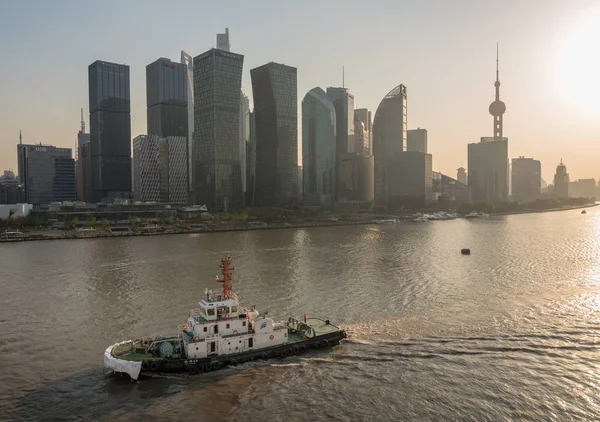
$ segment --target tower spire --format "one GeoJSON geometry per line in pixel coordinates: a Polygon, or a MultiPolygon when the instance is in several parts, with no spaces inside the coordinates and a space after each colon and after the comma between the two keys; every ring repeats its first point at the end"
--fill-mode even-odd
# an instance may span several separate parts
{"type": "Polygon", "coordinates": [[[80,120],[81,126],[81,132],[84,133],[85,133],[85,123],[83,113],[83,108],[81,108],[81,122],[80,120]]]}
{"type": "Polygon", "coordinates": [[[22,132],[20,128],[19,135],[19,144],[22,145],[22,132]]]}
{"type": "Polygon", "coordinates": [[[495,101],[490,104],[489,109],[490,114],[494,117],[494,136],[495,140],[500,140],[503,135],[503,130],[502,117],[506,110],[506,106],[500,99],[500,86],[501,84],[499,80],[499,47],[497,42],[496,67],[496,80],[494,84],[495,88],[495,101]]]}

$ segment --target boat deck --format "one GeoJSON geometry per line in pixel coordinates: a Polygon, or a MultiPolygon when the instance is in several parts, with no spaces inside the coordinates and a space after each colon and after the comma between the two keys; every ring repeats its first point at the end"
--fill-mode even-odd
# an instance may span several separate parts
{"type": "Polygon", "coordinates": [[[315,331],[316,336],[324,335],[336,332],[340,330],[340,328],[331,324],[327,324],[326,321],[318,318],[307,318],[306,323],[309,326],[315,331]]]}

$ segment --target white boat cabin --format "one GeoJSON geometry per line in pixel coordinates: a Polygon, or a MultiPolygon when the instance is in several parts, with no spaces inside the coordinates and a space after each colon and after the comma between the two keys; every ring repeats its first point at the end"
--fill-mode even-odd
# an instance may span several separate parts
{"type": "Polygon", "coordinates": [[[199,301],[199,308],[191,310],[186,326],[180,326],[180,336],[185,345],[186,354],[188,359],[195,359],[208,357],[212,355],[225,355],[236,354],[270,347],[287,343],[288,339],[287,325],[281,323],[277,323],[254,310],[248,311],[239,305],[238,299],[233,293],[227,297],[220,295],[213,299],[212,294],[207,293],[206,298],[199,301]]]}

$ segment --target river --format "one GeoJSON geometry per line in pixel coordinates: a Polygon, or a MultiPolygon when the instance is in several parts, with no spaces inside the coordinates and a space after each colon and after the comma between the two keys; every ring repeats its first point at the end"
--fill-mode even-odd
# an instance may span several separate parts
{"type": "Polygon", "coordinates": [[[574,211],[492,217],[488,219],[221,233],[0,244],[0,420],[100,420],[123,421],[151,420],[236,421],[406,420],[599,419],[600,405],[600,210],[592,207],[586,216],[574,211]],[[276,318],[315,316],[327,318],[348,330],[350,337],[339,346],[281,360],[260,361],[201,375],[174,374],[142,377],[138,383],[103,369],[104,348],[122,339],[175,332],[207,287],[217,289],[218,259],[229,255],[235,260],[234,287],[245,305],[255,305],[276,318]],[[470,257],[459,254],[462,247],[470,247],[470,257]]]}

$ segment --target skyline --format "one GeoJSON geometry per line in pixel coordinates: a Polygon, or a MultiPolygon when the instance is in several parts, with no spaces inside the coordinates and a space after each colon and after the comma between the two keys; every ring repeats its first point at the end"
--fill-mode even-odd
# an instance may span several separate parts
{"type": "Polygon", "coordinates": [[[242,84],[253,108],[250,70],[271,61],[298,68],[298,111],[305,94],[314,87],[342,86],[342,67],[345,66],[345,85],[355,97],[355,107],[374,110],[388,91],[401,83],[408,88],[408,129],[424,128],[428,130],[429,150],[433,155],[433,168],[454,177],[458,167],[467,165],[467,144],[475,142],[482,136],[493,136],[488,106],[494,98],[496,41],[500,43],[500,74],[503,101],[508,105],[504,120],[504,136],[509,137],[509,158],[523,156],[542,161],[542,176],[549,184],[562,157],[573,179],[600,177],[596,164],[600,158],[599,108],[581,97],[598,92],[595,77],[579,82],[584,89],[577,91],[573,81],[592,74],[597,62],[590,62],[583,75],[574,74],[577,48],[563,48],[582,34],[589,37],[590,21],[600,25],[600,8],[588,10],[595,2],[580,0],[566,6],[558,2],[530,2],[524,5],[512,0],[502,5],[480,5],[473,1],[436,2],[438,13],[430,15],[431,6],[380,2],[364,10],[338,1],[325,4],[282,5],[268,1],[252,6],[238,2],[237,14],[220,5],[201,5],[183,2],[173,13],[215,15],[210,25],[199,28],[182,27],[170,34],[136,31],[131,22],[140,21],[158,25],[166,20],[156,2],[108,2],[99,7],[67,1],[54,5],[25,2],[13,4],[1,18],[0,45],[14,64],[0,69],[0,169],[16,169],[16,150],[19,129],[23,130],[23,143],[40,143],[70,148],[75,146],[82,107],[89,128],[87,67],[97,59],[130,65],[132,137],[146,133],[146,66],[163,56],[177,63],[182,49],[196,57],[216,45],[216,34],[230,27],[232,52],[245,55],[242,84]],[[351,22],[366,23],[341,41],[322,32],[308,33],[301,28],[309,22],[321,31],[325,27],[334,35],[351,22]],[[254,25],[253,16],[269,17],[270,25],[254,25]],[[99,32],[107,20],[113,23],[110,33],[99,32]],[[398,26],[396,18],[407,18],[398,26]],[[97,19],[86,20],[92,13],[97,19]],[[335,13],[337,20],[327,19],[335,13]],[[561,86],[573,90],[565,93],[561,86]]]}

